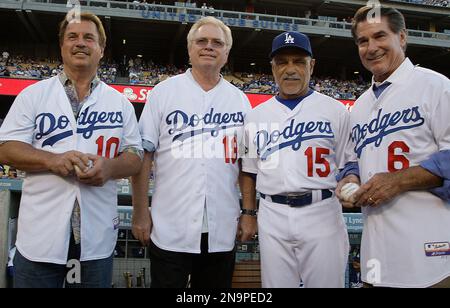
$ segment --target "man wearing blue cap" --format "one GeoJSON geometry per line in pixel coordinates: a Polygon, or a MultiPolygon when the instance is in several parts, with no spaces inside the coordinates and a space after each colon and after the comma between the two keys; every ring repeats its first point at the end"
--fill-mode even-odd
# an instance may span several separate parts
{"type": "Polygon", "coordinates": [[[270,55],[273,75],[279,88],[279,94],[252,110],[245,118],[245,136],[247,152],[243,162],[243,170],[246,174],[243,190],[244,208],[255,208],[255,187],[261,194],[258,217],[258,225],[261,257],[262,287],[297,287],[303,284],[306,288],[323,287],[344,287],[345,271],[349,248],[348,238],[340,204],[334,193],[336,182],[335,176],[340,168],[344,168],[344,150],[349,137],[348,125],[349,115],[343,104],[331,98],[316,92],[309,88],[310,78],[314,68],[315,61],[312,57],[311,45],[307,36],[297,32],[285,32],[274,38],[270,55]]]}

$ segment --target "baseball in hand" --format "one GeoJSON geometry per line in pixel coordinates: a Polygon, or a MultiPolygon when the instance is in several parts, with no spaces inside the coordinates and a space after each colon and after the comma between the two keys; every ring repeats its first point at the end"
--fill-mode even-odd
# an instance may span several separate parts
{"type": "MultiPolygon", "coordinates": [[[[76,173],[78,175],[82,173],[84,173],[79,167],[79,166],[75,164],[73,165],[76,173]]],[[[88,169],[92,168],[93,165],[91,160],[89,160],[88,169]]],[[[86,171],[87,173],[87,170],[86,171]]]]}
{"type": "Polygon", "coordinates": [[[352,195],[358,190],[360,186],[358,184],[354,183],[346,183],[341,189],[341,190],[340,194],[343,200],[349,202],[353,202],[352,195]]]}
{"type": "Polygon", "coordinates": [[[73,165],[76,173],[77,175],[81,173],[82,172],[80,168],[79,169],[78,165],[74,164],[76,165],[73,165]]]}

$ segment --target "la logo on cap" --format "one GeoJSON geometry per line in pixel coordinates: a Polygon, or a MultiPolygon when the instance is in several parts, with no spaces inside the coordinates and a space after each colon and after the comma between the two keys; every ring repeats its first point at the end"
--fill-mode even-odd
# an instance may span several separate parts
{"type": "Polygon", "coordinates": [[[285,36],[286,36],[285,40],[285,44],[293,44],[294,42],[294,38],[288,33],[286,33],[285,36]]]}

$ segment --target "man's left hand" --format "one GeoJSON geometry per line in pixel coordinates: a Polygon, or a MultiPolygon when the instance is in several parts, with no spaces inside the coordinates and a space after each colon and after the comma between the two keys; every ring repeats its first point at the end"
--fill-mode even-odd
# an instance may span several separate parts
{"type": "Polygon", "coordinates": [[[359,190],[355,192],[354,196],[356,201],[356,206],[373,206],[375,207],[388,202],[398,195],[403,192],[399,184],[401,183],[398,172],[391,173],[379,173],[375,175],[367,182],[361,186],[359,190]]]}
{"type": "Polygon", "coordinates": [[[257,232],[257,217],[255,216],[245,215],[241,215],[239,221],[237,233],[236,237],[238,241],[243,242],[253,240],[257,232]]]}
{"type": "Polygon", "coordinates": [[[88,154],[89,158],[92,162],[92,166],[89,170],[85,172],[77,173],[78,178],[81,183],[92,186],[103,186],[111,177],[109,166],[109,159],[99,156],[88,154]]]}

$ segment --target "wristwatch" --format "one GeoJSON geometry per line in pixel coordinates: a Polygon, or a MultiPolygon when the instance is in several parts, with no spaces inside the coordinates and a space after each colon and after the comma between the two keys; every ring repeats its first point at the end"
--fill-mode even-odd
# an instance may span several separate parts
{"type": "Polygon", "coordinates": [[[241,215],[245,215],[254,216],[256,217],[257,215],[257,210],[247,209],[242,209],[241,211],[241,215]]]}

